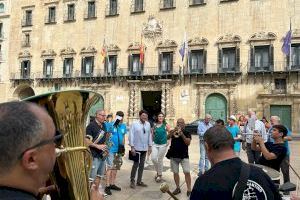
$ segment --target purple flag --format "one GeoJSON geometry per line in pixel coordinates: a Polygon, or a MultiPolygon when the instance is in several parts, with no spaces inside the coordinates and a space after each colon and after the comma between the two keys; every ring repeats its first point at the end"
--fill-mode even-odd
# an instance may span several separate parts
{"type": "Polygon", "coordinates": [[[188,47],[187,42],[186,34],[185,32],[183,42],[180,49],[179,48],[179,52],[182,58],[182,62],[184,59],[184,58],[186,51],[188,47]]]}
{"type": "Polygon", "coordinates": [[[292,31],[290,30],[289,30],[286,35],[284,39],[282,47],[282,51],[285,55],[289,55],[290,53],[290,47],[292,35],[292,31]]]}

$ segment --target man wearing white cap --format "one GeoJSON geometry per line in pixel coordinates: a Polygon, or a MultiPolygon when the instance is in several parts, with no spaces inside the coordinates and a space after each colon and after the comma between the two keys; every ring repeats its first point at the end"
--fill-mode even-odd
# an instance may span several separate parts
{"type": "Polygon", "coordinates": [[[237,156],[241,155],[240,154],[240,141],[238,141],[240,137],[240,130],[238,126],[236,124],[236,117],[233,115],[232,114],[229,118],[228,122],[228,126],[226,127],[229,132],[230,132],[232,136],[235,141],[234,146],[234,151],[237,156]]]}

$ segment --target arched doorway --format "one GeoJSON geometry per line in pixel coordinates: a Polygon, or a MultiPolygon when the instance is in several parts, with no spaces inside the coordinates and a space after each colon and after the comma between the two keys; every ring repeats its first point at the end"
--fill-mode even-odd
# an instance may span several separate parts
{"type": "Polygon", "coordinates": [[[221,119],[226,123],[227,115],[227,102],[226,98],[223,95],[215,93],[208,96],[205,103],[205,113],[211,114],[214,120],[221,119]]]}
{"type": "Polygon", "coordinates": [[[98,102],[90,108],[89,113],[88,112],[89,119],[90,121],[94,119],[95,118],[95,114],[97,110],[101,110],[104,109],[104,101],[103,97],[101,98],[100,98],[98,102]]]}
{"type": "Polygon", "coordinates": [[[23,85],[19,86],[14,92],[13,95],[14,98],[19,99],[21,100],[35,95],[35,93],[33,89],[28,85],[23,85]]]}

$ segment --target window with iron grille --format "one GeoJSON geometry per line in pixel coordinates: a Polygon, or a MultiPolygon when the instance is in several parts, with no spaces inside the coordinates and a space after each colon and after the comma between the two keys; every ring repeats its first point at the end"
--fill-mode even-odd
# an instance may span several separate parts
{"type": "Polygon", "coordinates": [[[254,53],[255,59],[255,68],[265,68],[269,67],[270,62],[269,53],[269,46],[258,46],[256,47],[255,48],[255,55],[254,53]]]}
{"type": "Polygon", "coordinates": [[[134,0],[134,12],[140,12],[144,11],[144,0],[134,0]]]}
{"type": "Polygon", "coordinates": [[[204,59],[205,59],[204,56],[204,50],[191,50],[191,52],[189,54],[189,69],[191,73],[197,72],[200,73],[198,72],[203,72],[204,68],[204,62],[205,64],[204,59]]]}
{"type": "Polygon", "coordinates": [[[160,55],[160,73],[163,74],[168,74],[172,72],[173,66],[173,52],[162,52],[160,55]]]}
{"type": "Polygon", "coordinates": [[[218,71],[222,73],[223,72],[235,72],[239,71],[240,59],[240,52],[238,47],[230,47],[228,48],[222,48],[218,50],[218,60],[219,66],[218,71]]]}
{"type": "Polygon", "coordinates": [[[118,13],[118,1],[116,0],[110,0],[109,7],[109,15],[117,15],[118,13]]]}
{"type": "Polygon", "coordinates": [[[143,67],[144,67],[143,63],[140,62],[140,54],[131,54],[133,55],[129,55],[129,60],[128,58],[129,64],[129,69],[130,75],[142,75],[143,73],[143,67]]]}
{"type": "Polygon", "coordinates": [[[70,77],[72,76],[73,64],[73,58],[66,58],[64,59],[63,68],[63,77],[70,77]]]}
{"type": "Polygon", "coordinates": [[[51,78],[53,74],[53,69],[54,59],[45,59],[44,62],[44,68],[43,73],[45,78],[51,78]]]}
{"type": "Polygon", "coordinates": [[[286,91],[286,79],[275,79],[275,88],[276,92],[285,93],[286,91]]]}
{"type": "Polygon", "coordinates": [[[22,79],[26,79],[30,78],[30,62],[31,64],[30,60],[23,60],[21,63],[21,77],[22,79]]]}
{"type": "Polygon", "coordinates": [[[55,23],[56,21],[56,7],[49,7],[48,10],[48,23],[55,23]]]}
{"type": "Polygon", "coordinates": [[[94,56],[90,56],[82,58],[82,62],[81,73],[82,76],[91,76],[93,75],[94,61],[94,56]]]}
{"type": "Polygon", "coordinates": [[[291,47],[291,67],[294,68],[300,69],[300,44],[292,44],[291,47]]]}
{"type": "Polygon", "coordinates": [[[175,3],[173,2],[176,0],[161,0],[162,2],[161,1],[162,5],[161,9],[174,8],[175,7],[175,3]]]}
{"type": "Polygon", "coordinates": [[[32,24],[32,10],[26,10],[25,13],[25,24],[23,25],[27,26],[31,26],[32,24]]]}
{"type": "Polygon", "coordinates": [[[21,46],[25,47],[29,47],[30,45],[30,34],[31,33],[28,32],[24,33],[24,38],[23,45],[21,46]]]}
{"type": "Polygon", "coordinates": [[[96,6],[95,1],[89,1],[88,4],[88,13],[87,18],[95,18],[96,16],[96,6]]]}
{"type": "Polygon", "coordinates": [[[107,60],[106,58],[105,61],[105,71],[106,75],[107,75],[111,76],[116,75],[117,65],[117,55],[109,55],[107,60]]]}
{"type": "Polygon", "coordinates": [[[70,21],[74,21],[75,19],[75,4],[68,4],[67,13],[67,20],[70,21]]]}

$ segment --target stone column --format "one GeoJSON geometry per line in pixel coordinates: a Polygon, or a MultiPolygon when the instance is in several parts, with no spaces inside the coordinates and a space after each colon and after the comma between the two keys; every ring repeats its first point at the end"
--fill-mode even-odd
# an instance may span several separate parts
{"type": "Polygon", "coordinates": [[[165,87],[166,87],[165,91],[166,89],[166,114],[165,112],[166,116],[170,116],[171,112],[170,112],[172,108],[171,108],[170,89],[170,84],[168,83],[166,83],[165,87]]]}

